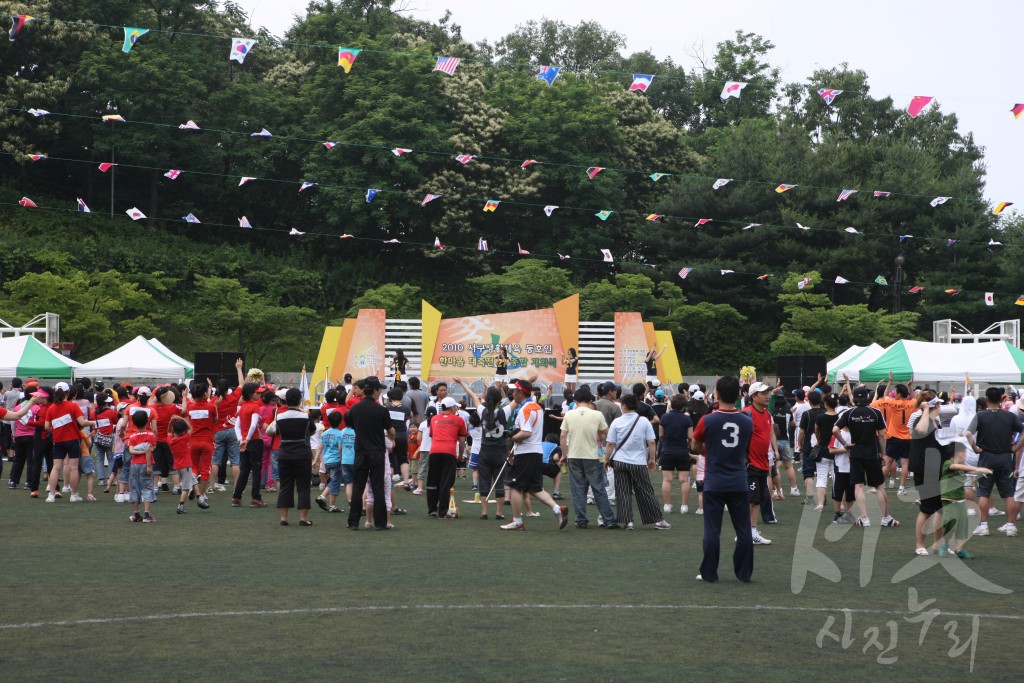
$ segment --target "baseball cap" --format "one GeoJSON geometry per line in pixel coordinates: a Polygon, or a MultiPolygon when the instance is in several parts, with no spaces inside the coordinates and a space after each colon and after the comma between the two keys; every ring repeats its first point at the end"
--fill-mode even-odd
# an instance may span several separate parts
{"type": "Polygon", "coordinates": [[[104,403],[110,404],[115,402],[114,398],[112,396],[108,396],[105,400],[104,403]]]}
{"type": "Polygon", "coordinates": [[[58,390],[62,390],[66,392],[70,390],[69,385],[65,382],[58,382],[54,387],[55,391],[58,390]]]}
{"type": "Polygon", "coordinates": [[[145,386],[138,386],[135,392],[139,395],[147,395],[151,394],[151,390],[145,386]]]}
{"type": "Polygon", "coordinates": [[[285,400],[285,396],[288,390],[287,388],[281,388],[276,392],[276,396],[281,400],[285,400]]]}
{"type": "Polygon", "coordinates": [[[369,376],[363,379],[363,388],[365,392],[372,392],[378,389],[384,387],[377,376],[369,376]]]}
{"type": "Polygon", "coordinates": [[[24,385],[25,387],[34,386],[39,386],[38,380],[36,378],[32,378],[30,377],[25,381],[24,385]]]}
{"type": "Polygon", "coordinates": [[[655,378],[654,378],[649,381],[650,386],[656,387],[660,386],[661,383],[659,379],[655,378]]]}
{"type": "Polygon", "coordinates": [[[755,382],[750,386],[749,391],[750,394],[765,392],[770,390],[770,387],[766,383],[762,382],[755,382]]]}
{"type": "Polygon", "coordinates": [[[699,386],[695,384],[691,384],[688,389],[689,392],[692,393],[699,391],[699,386]]]}
{"type": "Polygon", "coordinates": [[[445,397],[440,403],[441,407],[444,409],[450,409],[458,406],[458,404],[453,398],[449,397],[445,397]]]}
{"type": "Polygon", "coordinates": [[[665,392],[663,390],[659,389],[655,391],[655,397],[661,398],[665,396],[665,392]]]}
{"type": "Polygon", "coordinates": [[[699,401],[704,400],[705,396],[704,392],[702,392],[698,389],[692,394],[692,398],[699,401]]]}

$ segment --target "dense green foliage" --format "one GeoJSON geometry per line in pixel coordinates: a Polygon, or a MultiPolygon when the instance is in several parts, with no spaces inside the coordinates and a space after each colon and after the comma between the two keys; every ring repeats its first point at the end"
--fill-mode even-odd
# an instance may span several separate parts
{"type": "Polygon", "coordinates": [[[1020,224],[999,229],[983,201],[984,155],[951,115],[933,107],[911,121],[888,99],[872,99],[866,74],[843,65],[811,74],[805,84],[782,84],[766,38],[740,31],[699,68],[688,69],[649,53],[623,54],[624,38],[593,23],[529,22],[494,44],[467,44],[449,19],[433,25],[394,14],[389,0],[316,0],[281,42],[265,32],[253,35],[238,7],[180,0],[45,0],[31,4],[0,3],[0,14],[30,13],[39,18],[13,42],[0,44],[0,63],[23,65],[5,70],[0,100],[0,317],[16,322],[47,310],[62,314],[64,338],[76,343],[75,357],[88,359],[139,333],[157,335],[180,353],[240,348],[261,366],[289,369],[314,359],[322,327],[366,306],[386,306],[393,317],[417,316],[421,296],[449,315],[542,306],[579,291],[583,318],[609,320],[615,310],[637,310],[674,333],[685,371],[728,371],[749,363],[768,370],[779,352],[839,353],[850,344],[929,335],[930,320],[950,317],[975,328],[1012,315],[1012,297],[998,296],[996,309],[982,306],[980,291],[1015,292],[1012,264],[1021,257],[1020,224]],[[227,39],[149,32],[125,55],[119,29],[66,25],[51,18],[217,36],[249,35],[260,41],[242,65],[227,61],[227,39]],[[880,273],[892,282],[895,254],[905,254],[904,282],[925,286],[924,295],[903,295],[903,313],[892,316],[893,288],[868,284],[880,273]],[[346,46],[363,48],[351,74],[343,74],[331,49],[341,35],[346,46]],[[534,204],[615,209],[608,222],[568,208],[546,219],[534,204]],[[658,74],[648,95],[627,92],[624,81],[632,70],[658,74]],[[535,78],[534,64],[563,64],[568,72],[550,88],[535,78]],[[463,57],[454,78],[431,73],[433,55],[463,57]],[[100,125],[94,118],[107,112],[162,125],[100,125]],[[724,80],[751,81],[739,100],[719,100],[724,80]],[[830,108],[813,92],[822,84],[850,92],[830,108]],[[836,187],[861,188],[861,194],[837,204],[836,187]],[[123,212],[139,206],[150,220],[132,224],[123,212]],[[494,214],[480,211],[486,197],[506,200],[494,214]],[[642,220],[651,211],[685,218],[657,223],[642,220]],[[75,196],[86,200],[94,214],[72,214],[75,196]],[[75,116],[28,117],[29,106],[75,116]],[[524,170],[506,160],[529,158],[547,162],[524,170]],[[499,251],[483,254],[471,248],[481,236],[499,251]],[[16,205],[25,194],[44,207],[32,212],[16,205]],[[609,168],[592,182],[582,171],[592,164],[609,168]],[[464,167],[451,160],[459,152],[482,157],[464,167]],[[957,198],[936,210],[927,205],[938,194],[957,198]],[[200,122],[201,133],[176,130],[188,118],[200,122]],[[320,181],[326,186],[297,194],[301,180],[320,181]],[[985,245],[993,237],[1008,247],[993,257],[985,245]],[[778,181],[800,184],[785,195],[772,192],[778,181]],[[736,182],[712,192],[716,177],[761,182],[736,182]],[[123,166],[99,174],[96,163],[114,160],[123,166]],[[175,182],[162,177],[170,167],[187,169],[175,182]],[[600,247],[612,249],[615,264],[601,263],[600,247]],[[258,176],[262,181],[238,188],[239,175],[258,176]],[[872,188],[895,193],[887,200],[870,199],[872,188]],[[542,257],[521,259],[515,241],[542,257]],[[653,183],[646,175],[654,170],[675,174],[653,183]],[[369,187],[383,190],[371,205],[363,197],[369,187]],[[416,149],[417,154],[395,157],[392,146],[416,149]],[[685,282],[675,274],[683,266],[696,268],[685,282]],[[242,214],[258,229],[235,229],[242,214]],[[812,287],[797,291],[796,280],[812,276],[812,287]],[[448,197],[420,206],[426,192],[448,197]],[[51,158],[34,164],[26,154],[40,152],[51,158]],[[941,293],[944,287],[966,290],[959,298],[941,293]],[[266,126],[271,139],[248,137],[266,126]],[[178,220],[193,211],[203,224],[178,220]],[[843,227],[856,225],[865,235],[848,235],[843,227]],[[347,143],[327,151],[323,139],[347,143]],[[839,273],[852,284],[830,285],[839,273]],[[435,235],[450,248],[433,249],[435,235]],[[694,229],[698,217],[715,221],[694,229]]]}

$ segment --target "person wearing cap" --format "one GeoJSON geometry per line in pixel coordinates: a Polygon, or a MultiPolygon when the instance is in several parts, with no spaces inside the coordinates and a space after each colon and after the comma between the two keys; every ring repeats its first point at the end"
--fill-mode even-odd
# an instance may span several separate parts
{"type": "MultiPolygon", "coordinates": [[[[379,401],[383,386],[377,376],[371,376],[362,380],[362,397],[345,415],[345,424],[356,432],[353,492],[347,526],[352,531],[358,530],[363,510],[363,495],[368,483],[376,501],[385,501],[385,461],[387,454],[385,436],[393,440],[395,435],[390,413],[379,401]]],[[[378,504],[373,507],[373,527],[379,531],[387,530],[387,506],[378,504]]]]}
{"type": "Polygon", "coordinates": [[[766,383],[758,381],[750,385],[749,392],[750,405],[746,406],[742,412],[750,417],[754,425],[748,447],[748,464],[747,468],[750,518],[752,541],[754,545],[768,545],[772,542],[757,531],[757,522],[763,498],[767,497],[770,505],[769,464],[769,447],[776,454],[778,450],[774,427],[774,421],[768,410],[770,388],[766,383]]]}
{"type": "Polygon", "coordinates": [[[832,432],[840,447],[847,448],[850,454],[850,479],[855,488],[855,496],[860,515],[856,523],[863,527],[871,526],[866,507],[865,485],[875,488],[878,503],[883,515],[880,525],[888,527],[897,527],[901,524],[889,514],[888,502],[882,465],[882,454],[886,452],[886,423],[881,411],[870,406],[871,390],[863,385],[852,390],[855,407],[841,414],[836,422],[832,432]],[[848,442],[843,430],[848,431],[848,442]]]}
{"type": "Polygon", "coordinates": [[[522,513],[525,496],[531,495],[550,507],[555,514],[560,530],[566,526],[568,507],[558,505],[543,488],[543,410],[533,397],[533,386],[528,380],[520,379],[513,382],[513,398],[521,406],[516,416],[513,434],[511,438],[514,448],[507,485],[511,490],[513,521],[499,527],[504,530],[520,531],[525,529],[522,513]]]}
{"type": "Polygon", "coordinates": [[[440,412],[430,420],[431,445],[428,464],[426,491],[428,516],[434,518],[442,517],[449,518],[454,517],[449,512],[451,490],[454,485],[457,466],[457,456],[464,450],[468,433],[466,422],[457,413],[459,405],[453,398],[446,396],[437,403],[440,412]]]}
{"type": "MultiPolygon", "coordinates": [[[[63,469],[65,458],[76,461],[82,456],[80,433],[80,427],[95,427],[95,422],[86,419],[78,405],[73,400],[67,400],[67,393],[70,388],[66,383],[60,382],[54,386],[53,403],[47,411],[45,428],[51,434],[53,453],[53,466],[50,473],[50,492],[45,502],[54,502],[59,478],[63,469]]],[[[70,502],[81,502],[81,497],[76,493],[79,482],[79,465],[75,461],[70,468],[69,476],[71,491],[70,502]]]]}

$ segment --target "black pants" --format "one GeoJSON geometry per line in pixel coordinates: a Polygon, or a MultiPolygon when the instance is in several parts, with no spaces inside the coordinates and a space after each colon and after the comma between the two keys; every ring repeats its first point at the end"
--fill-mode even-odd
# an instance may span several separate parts
{"type": "MultiPolygon", "coordinates": [[[[14,439],[14,445],[15,457],[10,476],[10,482],[17,486],[20,482],[21,476],[24,469],[31,461],[33,449],[33,436],[21,436],[14,439]]],[[[27,484],[30,476],[30,472],[25,472],[27,484]]],[[[38,469],[37,471],[37,481],[38,479],[38,469]]]]}
{"type": "Polygon", "coordinates": [[[32,452],[29,462],[29,469],[26,478],[32,491],[38,491],[40,482],[40,469],[45,461],[47,477],[52,470],[52,443],[47,439],[40,438],[38,435],[33,437],[32,452]]]}
{"type": "Polygon", "coordinates": [[[374,499],[378,503],[373,506],[374,525],[378,528],[386,528],[388,511],[385,502],[384,483],[386,452],[382,451],[374,454],[356,453],[354,465],[354,477],[352,499],[349,512],[348,523],[349,528],[358,528],[363,510],[363,495],[368,482],[371,488],[374,499]]]}
{"type": "Polygon", "coordinates": [[[450,454],[436,453],[431,453],[429,457],[426,491],[428,513],[447,514],[449,507],[452,487],[454,486],[457,464],[456,457],[450,454]]]}
{"type": "Polygon", "coordinates": [[[279,477],[278,485],[279,491],[276,508],[291,508],[294,504],[293,490],[297,492],[298,503],[296,507],[300,510],[308,510],[310,506],[311,467],[312,463],[311,457],[305,458],[282,457],[279,455],[278,463],[279,477]]]}
{"type": "Polygon", "coordinates": [[[263,442],[261,438],[254,438],[247,444],[247,448],[240,453],[240,474],[233,493],[233,498],[240,499],[245,490],[250,474],[253,476],[251,500],[261,500],[260,487],[260,476],[262,468],[264,451],[263,442]]]}
{"type": "Polygon", "coordinates": [[[705,490],[703,494],[704,516],[703,557],[700,567],[700,573],[703,580],[713,582],[718,580],[718,569],[720,553],[722,523],[725,505],[727,506],[737,538],[733,557],[734,571],[738,580],[749,583],[752,575],[754,557],[749,507],[749,495],[748,491],[730,492],[710,492],[705,490]]]}

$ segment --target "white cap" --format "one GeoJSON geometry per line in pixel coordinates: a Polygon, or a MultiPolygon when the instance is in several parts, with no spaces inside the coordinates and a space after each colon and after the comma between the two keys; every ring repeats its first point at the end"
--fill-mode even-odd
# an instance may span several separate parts
{"type": "Polygon", "coordinates": [[[277,391],[275,395],[281,400],[285,400],[285,397],[288,390],[287,388],[282,388],[277,391]]]}
{"type": "Polygon", "coordinates": [[[55,390],[62,390],[66,392],[70,390],[69,385],[65,382],[58,382],[54,387],[55,390]]]}
{"type": "Polygon", "coordinates": [[[458,406],[458,404],[453,398],[449,397],[445,397],[440,403],[442,409],[450,409],[458,406]]]}
{"type": "Polygon", "coordinates": [[[705,396],[704,392],[702,392],[698,389],[692,394],[692,398],[699,401],[704,400],[705,396]]]}
{"type": "Polygon", "coordinates": [[[656,387],[660,386],[661,383],[659,379],[655,378],[654,378],[649,381],[649,382],[651,386],[656,387]]]}
{"type": "Polygon", "coordinates": [[[144,394],[148,395],[151,394],[151,390],[147,387],[145,386],[141,386],[136,388],[136,393],[140,395],[144,394]]]}
{"type": "Polygon", "coordinates": [[[765,392],[769,391],[770,387],[766,383],[762,382],[755,382],[750,386],[749,391],[750,394],[765,392]]]}
{"type": "Polygon", "coordinates": [[[695,384],[691,384],[687,390],[691,393],[698,392],[699,390],[699,386],[695,384]]]}

